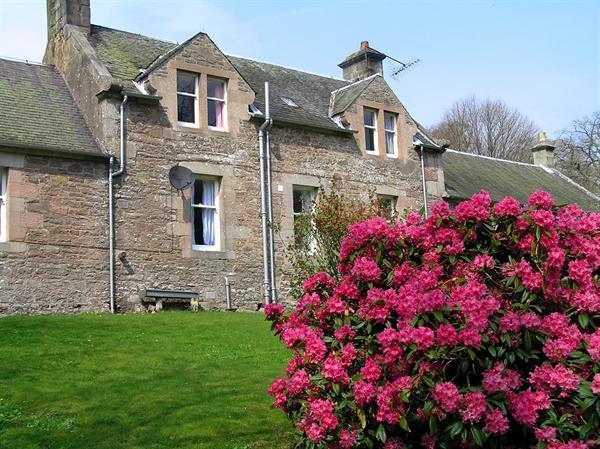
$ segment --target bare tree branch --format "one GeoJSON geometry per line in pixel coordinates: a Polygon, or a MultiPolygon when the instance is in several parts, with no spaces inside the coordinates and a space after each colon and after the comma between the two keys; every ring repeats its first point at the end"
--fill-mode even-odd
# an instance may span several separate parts
{"type": "Polygon", "coordinates": [[[562,131],[557,142],[557,148],[555,152],[557,167],[565,174],[596,194],[600,194],[600,111],[596,111],[589,116],[574,120],[571,125],[562,131]]]}
{"type": "Polygon", "coordinates": [[[461,151],[499,158],[526,162],[530,162],[532,158],[530,150],[536,143],[539,129],[535,123],[515,109],[511,108],[502,101],[488,99],[481,101],[473,96],[458,101],[447,110],[441,120],[431,131],[434,138],[443,139],[449,141],[452,148],[461,151]]]}

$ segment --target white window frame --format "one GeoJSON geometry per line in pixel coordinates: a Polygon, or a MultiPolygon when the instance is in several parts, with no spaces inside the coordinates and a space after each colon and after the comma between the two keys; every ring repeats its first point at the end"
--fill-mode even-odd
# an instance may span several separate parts
{"type": "Polygon", "coordinates": [[[227,96],[228,85],[227,80],[220,78],[216,77],[208,76],[206,86],[207,91],[206,94],[207,116],[207,126],[209,130],[220,131],[227,131],[228,127],[227,112],[227,96]],[[211,100],[223,103],[223,127],[209,126],[208,123],[208,104],[211,100]],[[224,87],[223,89],[224,95],[223,99],[208,96],[208,81],[213,80],[223,83],[224,87]]]}
{"type": "Polygon", "coordinates": [[[384,112],[384,121],[385,139],[385,143],[386,147],[385,148],[386,156],[390,158],[398,158],[398,150],[397,127],[397,114],[392,113],[388,112],[384,112]],[[388,142],[387,138],[388,134],[393,134],[393,153],[388,153],[387,142],[388,142]],[[385,124],[386,117],[392,117],[394,125],[393,129],[388,129],[385,124]]]}
{"type": "MultiPolygon", "coordinates": [[[[199,92],[200,74],[184,70],[177,70],[176,77],[180,73],[184,73],[192,75],[195,77],[195,90],[194,94],[183,92],[179,92],[177,89],[177,108],[176,106],[177,121],[178,125],[184,127],[190,127],[199,128],[199,92]],[[186,96],[194,98],[194,122],[185,122],[179,121],[178,110],[178,101],[179,95],[186,96]]],[[[177,78],[176,80],[176,87],[177,85],[177,78]]]]}
{"type": "Polygon", "coordinates": [[[220,251],[220,235],[221,231],[220,214],[220,197],[221,177],[211,176],[197,175],[194,181],[198,180],[203,181],[212,181],[216,184],[215,195],[215,205],[205,205],[201,203],[194,204],[195,188],[195,181],[192,187],[192,189],[190,202],[192,210],[191,224],[192,232],[192,249],[198,251],[220,251]],[[215,236],[215,244],[211,245],[195,244],[195,226],[194,209],[211,209],[215,210],[214,220],[215,236]]]}
{"type": "MultiPolygon", "coordinates": [[[[297,191],[303,192],[305,194],[309,194],[310,200],[313,208],[317,199],[318,193],[318,187],[302,185],[294,184],[292,187],[292,202],[293,222],[294,234],[295,232],[295,226],[296,218],[302,216],[305,212],[304,208],[301,212],[296,212],[294,209],[294,193],[297,191]]],[[[309,253],[314,253],[316,250],[316,242],[313,236],[308,243],[309,253]]]]}
{"type": "Polygon", "coordinates": [[[7,187],[8,169],[4,167],[0,167],[0,242],[7,241],[7,233],[8,229],[7,220],[7,187]]]}
{"type": "Polygon", "coordinates": [[[378,115],[378,110],[365,107],[363,111],[363,118],[365,146],[365,151],[367,154],[371,154],[375,155],[379,154],[378,139],[377,123],[378,115]],[[367,136],[366,129],[370,129],[373,130],[374,142],[374,149],[375,150],[371,151],[367,149],[367,136]],[[364,121],[364,116],[367,111],[373,114],[374,119],[373,121],[374,125],[367,125],[364,121]]]}

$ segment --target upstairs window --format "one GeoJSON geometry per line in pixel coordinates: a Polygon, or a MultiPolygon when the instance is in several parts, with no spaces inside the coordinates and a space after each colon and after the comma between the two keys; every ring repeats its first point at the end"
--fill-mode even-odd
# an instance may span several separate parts
{"type": "Polygon", "coordinates": [[[192,197],[193,229],[193,249],[200,250],[219,250],[219,244],[220,229],[219,222],[219,179],[214,177],[200,177],[195,180],[193,188],[192,197]]]}
{"type": "Polygon", "coordinates": [[[396,158],[398,157],[397,136],[397,119],[395,114],[385,112],[384,117],[385,137],[386,147],[386,156],[396,158]]]}
{"type": "Polygon", "coordinates": [[[306,214],[310,212],[317,197],[317,188],[307,186],[293,185],[293,207],[294,229],[294,237],[297,244],[301,244],[306,247],[309,251],[313,251],[316,247],[316,243],[313,234],[313,223],[309,222],[306,214]]]}
{"type": "Polygon", "coordinates": [[[208,129],[226,130],[226,81],[220,79],[208,77],[207,80],[207,100],[208,122],[208,129]]]}
{"type": "Polygon", "coordinates": [[[6,214],[7,206],[7,169],[0,166],[0,241],[6,241],[7,231],[7,212],[6,214]]]}
{"type": "Polygon", "coordinates": [[[194,73],[177,70],[177,119],[179,124],[185,126],[198,126],[198,75],[194,73]]]}
{"type": "Polygon", "coordinates": [[[365,152],[372,154],[377,154],[378,150],[377,143],[377,111],[370,109],[364,108],[364,121],[365,143],[365,152]]]}

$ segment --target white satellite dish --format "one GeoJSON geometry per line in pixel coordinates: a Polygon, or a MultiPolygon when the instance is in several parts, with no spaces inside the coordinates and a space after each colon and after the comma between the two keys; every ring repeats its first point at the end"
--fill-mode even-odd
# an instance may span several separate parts
{"type": "Polygon", "coordinates": [[[182,166],[177,165],[172,167],[169,171],[169,180],[171,184],[175,189],[180,190],[184,190],[192,186],[194,182],[194,176],[192,172],[187,168],[182,166]]]}

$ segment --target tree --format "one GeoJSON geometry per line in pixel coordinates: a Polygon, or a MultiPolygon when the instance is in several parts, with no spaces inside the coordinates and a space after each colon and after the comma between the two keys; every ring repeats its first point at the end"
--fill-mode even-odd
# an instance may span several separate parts
{"type": "Polygon", "coordinates": [[[481,155],[499,158],[526,162],[530,162],[532,157],[530,150],[536,143],[539,129],[536,124],[517,110],[510,107],[502,101],[488,99],[480,100],[473,96],[458,101],[447,110],[438,124],[434,126],[431,132],[434,138],[449,141],[450,147],[456,150],[481,155]]]}
{"type": "Polygon", "coordinates": [[[596,111],[589,116],[574,120],[571,125],[562,131],[558,140],[555,155],[557,168],[566,175],[596,194],[600,194],[600,111],[596,111]]]}

